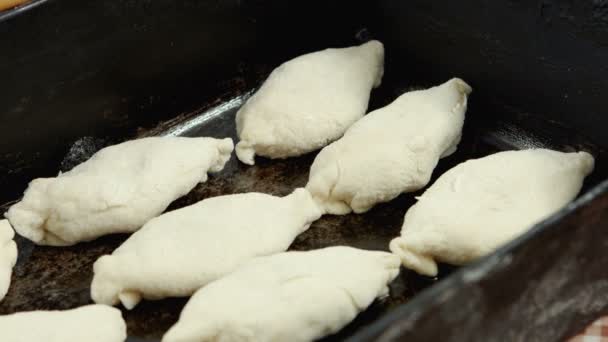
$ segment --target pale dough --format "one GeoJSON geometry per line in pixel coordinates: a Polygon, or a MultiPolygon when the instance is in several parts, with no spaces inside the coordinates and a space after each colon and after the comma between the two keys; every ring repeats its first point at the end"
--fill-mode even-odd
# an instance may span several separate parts
{"type": "Polygon", "coordinates": [[[298,234],[304,232],[322,213],[305,189],[297,189],[291,194],[282,198],[260,193],[249,193],[221,196],[207,199],[190,206],[170,212],[152,220],[127,240],[111,255],[101,257],[94,265],[94,276],[91,288],[91,296],[96,303],[115,305],[120,301],[127,308],[133,308],[142,298],[153,299],[172,297],[189,296],[202,286],[233,271],[236,267],[254,257],[278,253],[286,250],[298,234]]]}
{"type": "MultiPolygon", "coordinates": [[[[13,239],[14,235],[14,231],[7,220],[0,220],[0,301],[4,298],[8,291],[11,280],[12,271],[17,259],[17,246],[13,239]]],[[[0,329],[0,338],[3,332],[0,329]]]]}
{"type": "Polygon", "coordinates": [[[197,183],[206,181],[208,172],[219,172],[230,157],[233,147],[232,139],[165,137],[152,137],[129,141],[100,150],[87,161],[54,178],[38,178],[30,183],[21,201],[11,207],[6,215],[17,233],[41,245],[65,246],[94,239],[105,234],[134,232],[149,220],[161,214],[172,201],[188,193],[197,183]]]}
{"type": "Polygon", "coordinates": [[[399,273],[399,258],[386,252],[366,251],[348,247],[332,247],[306,252],[288,252],[256,259],[246,264],[233,273],[197,291],[184,308],[177,323],[164,335],[162,342],[260,341],[275,342],[289,341],[296,342],[311,341],[336,332],[354,319],[358,313],[366,309],[376,298],[388,295],[389,291],[388,285],[399,273]]]}
{"type": "Polygon", "coordinates": [[[425,186],[429,181],[433,170],[441,157],[447,156],[455,151],[460,140],[467,104],[467,96],[472,90],[463,80],[455,78],[438,86],[424,90],[412,91],[404,94],[387,106],[370,113],[350,127],[342,138],[326,147],[319,153],[312,165],[307,188],[321,207],[331,214],[346,214],[352,211],[356,213],[366,212],[377,203],[390,201],[402,193],[415,191],[425,186]]]}
{"type": "Polygon", "coordinates": [[[371,89],[380,85],[383,74],[384,62],[384,51],[382,43],[374,40],[362,45],[348,48],[328,49],[300,56],[285,63],[275,69],[261,87],[243,106],[238,112],[236,118],[237,131],[240,141],[236,147],[237,157],[244,163],[253,165],[255,154],[271,158],[283,158],[301,155],[319,149],[342,136],[348,127],[363,116],[367,109],[371,89]]]}
{"type": "Polygon", "coordinates": [[[443,174],[418,200],[406,213],[400,237],[390,242],[391,251],[401,257],[404,266],[424,275],[433,276],[437,275],[437,261],[457,265],[466,264],[492,252],[499,247],[530,229],[533,225],[553,214],[574,199],[580,190],[584,179],[594,169],[594,158],[587,152],[565,153],[543,149],[501,152],[480,159],[470,160],[460,164],[443,174]]]}
{"type": "Polygon", "coordinates": [[[119,310],[108,306],[100,305],[89,305],[70,310],[60,311],[41,311],[21,312],[9,315],[0,316],[0,341],[5,342],[32,342],[36,341],[53,342],[122,342],[126,340],[126,325],[119,310]]]}

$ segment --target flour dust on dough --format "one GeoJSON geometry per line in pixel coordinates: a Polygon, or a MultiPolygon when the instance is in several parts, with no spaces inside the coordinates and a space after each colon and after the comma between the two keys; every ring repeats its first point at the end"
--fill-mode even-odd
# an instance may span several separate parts
{"type": "Polygon", "coordinates": [[[574,199],[581,189],[584,179],[594,169],[594,158],[587,152],[566,153],[544,149],[499,152],[483,158],[463,162],[445,173],[418,198],[418,202],[407,211],[400,236],[390,242],[390,250],[400,257],[404,266],[424,275],[433,276],[437,275],[437,261],[457,265],[466,264],[492,252],[499,247],[527,231],[534,225],[561,209],[574,199]]]}
{"type": "Polygon", "coordinates": [[[126,142],[105,148],[94,154],[89,160],[54,178],[39,178],[30,182],[22,200],[11,207],[6,215],[17,233],[41,245],[66,246],[94,239],[105,234],[134,232],[149,220],[161,214],[172,201],[186,194],[198,183],[206,181],[208,172],[217,172],[223,169],[233,150],[233,143],[231,139],[168,137],[151,137],[126,142]]]}
{"type": "Polygon", "coordinates": [[[377,298],[389,295],[388,285],[399,273],[399,258],[389,253],[376,251],[366,251],[349,247],[330,247],[306,252],[288,252],[254,259],[231,274],[197,291],[184,308],[177,323],[164,335],[162,342],[259,341],[287,341],[300,342],[311,341],[336,332],[353,320],[359,312],[363,311],[377,298]]]}
{"type": "Polygon", "coordinates": [[[103,256],[95,262],[91,296],[96,303],[114,305],[120,302],[128,309],[133,308],[142,299],[156,299],[189,296],[202,286],[231,272],[239,265],[255,257],[282,252],[288,248],[296,236],[308,229],[311,223],[321,217],[321,212],[305,189],[301,188],[282,198],[260,193],[249,193],[221,196],[207,199],[190,206],[164,214],[150,221],[140,230],[134,234],[110,255],[103,256]]]}
{"type": "Polygon", "coordinates": [[[467,106],[467,96],[472,90],[463,80],[454,78],[438,86],[423,90],[412,91],[404,94],[387,106],[370,113],[350,127],[343,137],[323,149],[317,156],[312,165],[307,188],[316,200],[328,213],[342,215],[350,212],[361,213],[366,212],[378,203],[390,201],[402,193],[419,190],[427,184],[439,159],[455,152],[460,139],[467,106]]]}
{"type": "Polygon", "coordinates": [[[321,148],[342,136],[348,127],[363,116],[367,109],[371,89],[380,85],[383,74],[384,62],[384,49],[382,43],[374,40],[358,46],[328,49],[303,55],[286,62],[275,69],[261,87],[243,106],[238,112],[236,118],[237,132],[240,140],[236,147],[237,157],[245,164],[253,165],[255,155],[273,158],[283,158],[301,155],[321,148]]]}

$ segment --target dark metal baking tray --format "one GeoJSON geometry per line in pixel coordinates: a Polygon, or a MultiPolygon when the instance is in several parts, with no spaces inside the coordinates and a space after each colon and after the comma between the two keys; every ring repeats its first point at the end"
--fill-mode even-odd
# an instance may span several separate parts
{"type": "MultiPolygon", "coordinates": [[[[372,94],[371,109],[380,107],[408,89],[430,86],[453,76],[461,76],[474,87],[459,152],[441,161],[433,179],[460,161],[502,150],[544,146],[565,151],[585,149],[595,155],[598,164],[578,200],[521,238],[474,265],[459,269],[443,266],[437,279],[424,278],[406,270],[391,284],[391,296],[374,304],[345,329],[326,341],[409,340],[555,340],[567,337],[608,307],[608,239],[604,231],[608,223],[608,186],[605,182],[608,140],[603,134],[606,118],[601,115],[607,106],[608,71],[601,61],[608,60],[608,32],[602,7],[559,1],[520,2],[498,1],[492,4],[479,0],[461,4],[417,0],[364,2],[282,1],[102,1],[50,0],[14,15],[0,17],[0,63],[0,133],[0,181],[3,210],[18,197],[32,177],[49,176],[72,167],[103,146],[131,138],[152,135],[235,137],[234,112],[277,64],[296,55],[330,46],[346,46],[374,37],[384,41],[387,53],[384,84],[372,94]]],[[[17,237],[20,253],[9,294],[0,305],[0,314],[26,310],[71,308],[90,302],[89,291],[93,262],[119,245],[127,236],[116,235],[66,248],[39,247],[17,237]]],[[[303,250],[341,244],[386,251],[388,241],[399,233],[403,216],[417,194],[406,194],[363,215],[324,216],[296,240],[291,249],[303,250]]],[[[260,160],[251,168],[232,159],[223,171],[171,205],[171,210],[210,196],[250,191],[284,195],[305,183],[314,154],[283,160],[260,160]]],[[[156,341],[175,320],[186,298],[144,302],[132,311],[124,311],[131,341],[156,341]]]]}

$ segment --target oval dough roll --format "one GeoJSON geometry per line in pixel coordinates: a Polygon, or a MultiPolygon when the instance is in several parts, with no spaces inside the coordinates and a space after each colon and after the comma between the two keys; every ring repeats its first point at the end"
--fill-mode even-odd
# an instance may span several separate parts
{"type": "Polygon", "coordinates": [[[387,106],[370,113],[353,125],[342,138],[326,147],[319,153],[312,165],[307,188],[321,207],[331,214],[363,213],[378,203],[390,201],[402,193],[419,190],[429,182],[433,170],[441,157],[447,156],[455,151],[460,140],[467,104],[467,96],[472,89],[462,80],[456,78],[432,88],[405,93],[387,106]]]}
{"type": "MultiPolygon", "coordinates": [[[[11,281],[12,269],[16,263],[18,251],[17,250],[17,245],[13,239],[14,235],[14,231],[7,220],[0,220],[0,301],[4,298],[8,291],[11,281]]],[[[1,335],[1,329],[0,331],[0,337],[1,335]]]]}
{"type": "Polygon", "coordinates": [[[207,199],[190,206],[167,213],[150,221],[140,230],[134,234],[110,255],[101,257],[94,263],[94,276],[91,288],[91,296],[96,303],[114,305],[120,302],[128,309],[133,308],[143,298],[150,299],[189,296],[202,286],[231,272],[238,266],[254,257],[278,253],[286,250],[298,234],[308,229],[311,223],[321,216],[321,212],[305,189],[297,189],[291,194],[282,198],[260,193],[249,193],[221,196],[207,199]]]}
{"type": "Polygon", "coordinates": [[[261,341],[285,341],[300,342],[311,341],[336,332],[354,319],[358,313],[366,309],[376,298],[388,295],[388,285],[399,273],[399,259],[390,253],[374,251],[366,251],[348,247],[331,247],[323,249],[305,252],[289,252],[256,259],[244,265],[233,273],[201,289],[192,297],[183,310],[178,321],[163,338],[162,342],[261,341]]]}
{"type": "Polygon", "coordinates": [[[240,140],[236,147],[237,157],[244,163],[253,165],[255,154],[271,158],[283,158],[301,155],[318,149],[342,136],[348,127],[363,116],[367,109],[371,89],[380,85],[383,73],[384,51],[382,43],[374,40],[359,46],[336,49],[328,49],[300,56],[285,63],[275,69],[261,87],[243,106],[238,112],[236,118],[237,132],[240,140]]]}
{"type": "Polygon", "coordinates": [[[407,211],[400,236],[389,243],[391,251],[401,257],[404,266],[424,275],[433,276],[437,275],[437,261],[457,265],[466,264],[492,252],[499,247],[527,231],[535,224],[561,209],[577,196],[582,186],[584,178],[594,169],[594,158],[587,152],[565,153],[544,149],[500,152],[486,157],[461,163],[444,174],[418,198],[418,202],[407,211]]]}
{"type": "Polygon", "coordinates": [[[186,194],[198,183],[206,181],[208,172],[219,172],[230,157],[233,147],[232,139],[165,137],[152,137],[129,141],[102,149],[85,162],[54,178],[37,178],[30,183],[22,200],[11,207],[6,215],[17,233],[40,245],[67,246],[83,241],[89,241],[106,234],[134,232],[149,220],[161,214],[172,201],[186,194]]]}

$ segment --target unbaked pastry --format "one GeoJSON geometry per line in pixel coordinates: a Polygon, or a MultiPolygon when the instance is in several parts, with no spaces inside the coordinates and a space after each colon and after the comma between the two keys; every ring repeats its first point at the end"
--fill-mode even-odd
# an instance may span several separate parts
{"type": "MultiPolygon", "coordinates": [[[[12,271],[17,259],[17,245],[13,239],[14,235],[14,231],[7,220],[0,220],[0,301],[4,298],[9,288],[11,280],[12,271]]],[[[0,331],[0,337],[1,335],[1,329],[0,331]]]]}
{"type": "Polygon", "coordinates": [[[202,286],[231,272],[238,266],[254,257],[278,253],[286,250],[298,234],[303,232],[321,216],[321,212],[305,189],[297,189],[291,194],[282,198],[260,193],[249,193],[221,196],[207,199],[190,206],[164,214],[150,221],[140,230],[134,234],[110,255],[101,257],[94,263],[94,276],[91,288],[91,296],[96,303],[114,305],[120,302],[128,309],[133,308],[143,298],[150,299],[189,296],[202,286]]]}
{"type": "Polygon", "coordinates": [[[433,170],[441,157],[447,156],[455,151],[460,140],[467,104],[467,96],[472,90],[463,80],[455,78],[431,89],[412,91],[404,94],[387,106],[370,113],[350,127],[342,138],[326,147],[318,154],[312,165],[307,188],[321,207],[331,214],[361,213],[367,211],[377,203],[390,201],[402,193],[419,190],[429,182],[433,170]]]}
{"type": "Polygon", "coordinates": [[[574,199],[581,189],[584,179],[594,169],[594,158],[587,152],[565,153],[544,149],[500,152],[486,157],[461,163],[444,174],[418,198],[418,202],[407,211],[400,236],[390,242],[390,250],[401,258],[404,266],[424,275],[433,276],[437,275],[437,261],[457,265],[466,264],[492,252],[499,247],[527,231],[535,224],[553,214],[574,199]]]}
{"type": "Polygon", "coordinates": [[[119,310],[105,305],[87,305],[76,309],[61,311],[42,311],[20,312],[10,315],[0,316],[0,341],[5,342],[31,342],[35,341],[54,342],[123,342],[126,338],[126,325],[119,310]]]}
{"type": "Polygon", "coordinates": [[[382,43],[374,40],[359,46],[335,49],[328,49],[303,55],[284,63],[273,71],[261,87],[243,106],[238,112],[236,118],[237,131],[240,141],[236,147],[237,157],[244,163],[253,165],[255,155],[273,158],[283,158],[301,155],[316,150],[341,137],[349,126],[362,117],[366,112],[371,89],[380,85],[383,74],[384,52],[382,43]]]}
{"type": "Polygon", "coordinates": [[[172,201],[188,193],[197,183],[206,181],[208,172],[219,172],[230,157],[233,147],[232,139],[168,137],[152,137],[129,141],[102,149],[85,162],[54,178],[37,178],[30,183],[22,200],[11,207],[6,216],[17,233],[41,245],[65,246],[94,239],[105,234],[134,232],[149,220],[161,214],[172,201]]]}
{"type": "Polygon", "coordinates": [[[288,252],[256,259],[246,264],[233,273],[197,291],[184,308],[177,323],[163,337],[163,342],[210,341],[287,341],[299,342],[311,341],[336,332],[354,319],[358,313],[366,309],[376,298],[388,295],[388,284],[398,275],[400,263],[399,258],[386,252],[366,251],[348,247],[331,247],[307,252],[288,252]]]}

